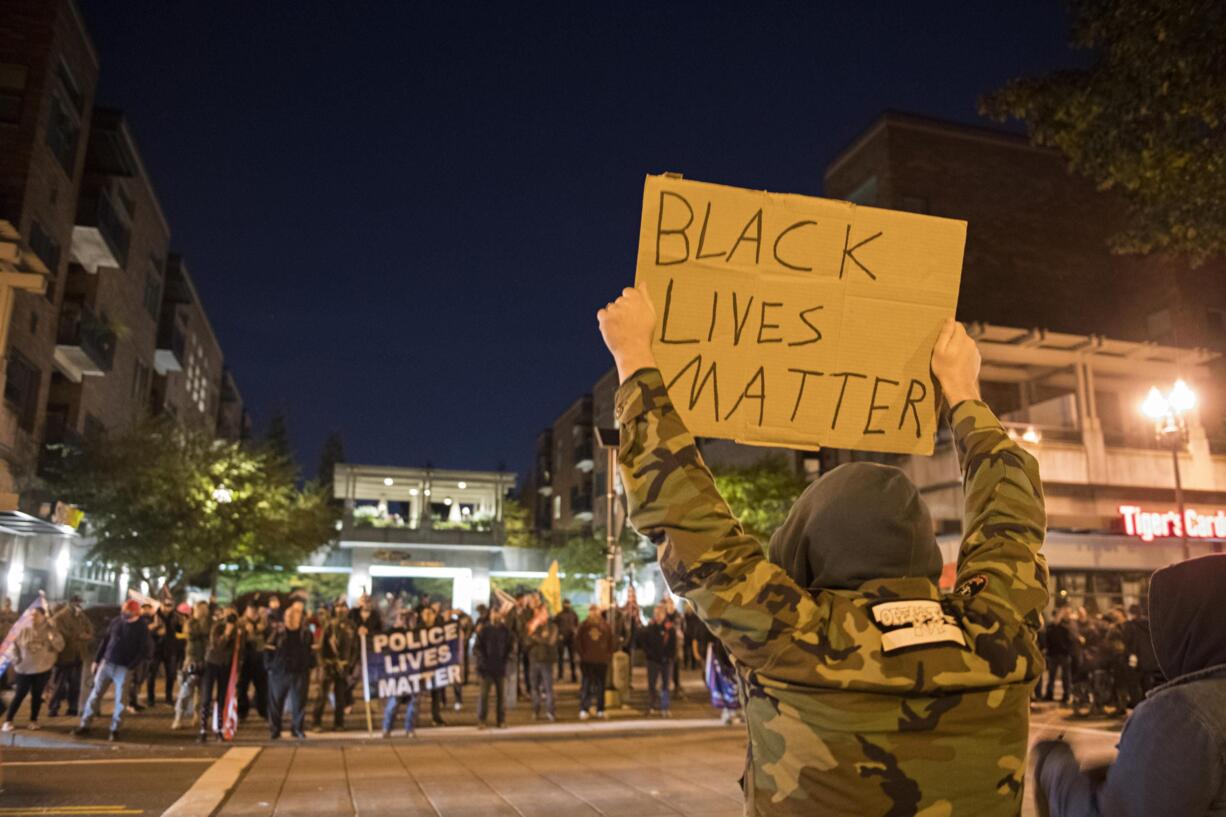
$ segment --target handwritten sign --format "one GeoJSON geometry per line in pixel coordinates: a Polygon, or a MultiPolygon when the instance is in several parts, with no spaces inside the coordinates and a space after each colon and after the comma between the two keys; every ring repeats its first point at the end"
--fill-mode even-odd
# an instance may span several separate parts
{"type": "Polygon", "coordinates": [[[462,680],[462,660],[460,628],[458,622],[449,622],[442,625],[414,630],[394,629],[371,637],[371,649],[367,656],[367,670],[372,695],[381,698],[418,693],[424,690],[441,689],[462,680]]]}
{"type": "Polygon", "coordinates": [[[663,176],[649,176],[645,184],[636,283],[647,287],[659,313],[654,352],[673,401],[694,435],[809,449],[823,446],[902,453],[931,454],[936,429],[937,397],[929,371],[931,349],[943,321],[954,314],[960,280],[966,222],[854,205],[839,201],[742,189],[663,176]]]}

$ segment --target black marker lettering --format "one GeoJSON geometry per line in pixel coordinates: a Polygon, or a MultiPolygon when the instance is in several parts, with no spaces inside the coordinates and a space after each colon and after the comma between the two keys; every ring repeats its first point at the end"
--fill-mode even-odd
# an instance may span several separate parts
{"type": "Polygon", "coordinates": [[[695,367],[690,387],[689,410],[693,410],[700,399],[708,381],[712,383],[713,395],[714,422],[720,422],[719,409],[717,363],[714,359],[700,383],[699,378],[702,373],[702,355],[698,354],[689,361],[665,387],[669,390],[691,367],[695,367]]]}
{"type": "Polygon", "coordinates": [[[781,265],[790,269],[798,271],[812,271],[813,267],[795,265],[783,260],[780,256],[779,251],[780,244],[784,237],[792,231],[805,226],[816,226],[816,221],[801,221],[789,226],[779,233],[773,245],[773,251],[774,259],[781,265]]]}
{"type": "Polygon", "coordinates": [[[788,346],[799,346],[811,344],[821,340],[822,335],[819,329],[808,320],[805,316],[809,313],[822,310],[825,306],[819,305],[801,311],[799,314],[801,321],[815,334],[812,338],[800,341],[789,342],[788,346]]]}
{"type": "Polygon", "coordinates": [[[900,382],[880,377],[875,377],[869,404],[864,431],[864,435],[877,434],[885,434],[884,429],[872,429],[871,424],[874,412],[880,410],[886,410],[889,408],[888,404],[877,404],[876,400],[878,388],[881,383],[888,383],[897,386],[900,382]]]}
{"type": "Polygon", "coordinates": [[[718,294],[718,290],[713,290],[711,313],[711,319],[708,332],[707,341],[709,342],[712,340],[716,324],[717,316],[718,294]]]}
{"type": "Polygon", "coordinates": [[[656,266],[680,264],[689,259],[690,251],[690,243],[686,231],[693,221],[694,213],[688,201],[682,195],[669,191],[661,190],[660,192],[657,228],[656,251],[656,266]],[[663,226],[664,216],[664,196],[671,196],[681,201],[687,209],[688,215],[686,223],[679,228],[665,230],[663,226]],[[683,241],[685,246],[684,256],[678,260],[666,261],[661,261],[661,238],[666,235],[679,235],[683,241]]]}
{"type": "Polygon", "coordinates": [[[667,330],[671,307],[671,296],[674,284],[674,279],[670,278],[666,291],[666,298],[660,338],[660,342],[664,344],[691,344],[700,342],[697,338],[691,339],[669,339],[667,336],[667,330]]]}
{"type": "Polygon", "coordinates": [[[801,374],[801,379],[794,408],[790,418],[791,423],[795,421],[802,399],[807,378],[808,375],[821,376],[825,373],[818,371],[789,368],[788,371],[801,374]]]}
{"type": "Polygon", "coordinates": [[[913,415],[915,420],[915,435],[917,439],[921,437],[921,422],[916,404],[921,402],[927,397],[927,387],[922,380],[912,379],[909,385],[904,405],[899,420],[898,429],[901,430],[905,421],[909,409],[913,415]],[[920,395],[915,398],[911,397],[916,386],[920,387],[920,395]]]}
{"type": "Polygon", "coordinates": [[[731,262],[734,254],[743,240],[755,244],[755,253],[754,264],[757,265],[760,260],[761,239],[762,231],[762,221],[763,213],[762,209],[758,209],[742,230],[736,241],[728,252],[726,262],[731,262]],[[756,231],[754,237],[750,238],[745,238],[751,227],[756,224],[756,231]]]}
{"type": "Polygon", "coordinates": [[[843,382],[840,388],[839,394],[831,424],[832,431],[836,427],[849,377],[855,377],[867,380],[867,375],[853,372],[839,372],[830,374],[831,377],[843,377],[843,382]]]}
{"type": "Polygon", "coordinates": [[[859,248],[883,235],[880,231],[849,248],[851,224],[848,224],[846,229],[844,249],[840,264],[839,279],[843,278],[844,269],[847,258],[851,258],[854,263],[872,279],[876,280],[877,276],[855,257],[854,252],[859,248]]]}
{"type": "Polygon", "coordinates": [[[720,252],[704,254],[703,249],[705,242],[705,238],[711,212],[712,204],[708,202],[706,208],[702,224],[695,258],[698,260],[706,258],[719,257],[725,254],[720,252]]]}
{"type": "Polygon", "coordinates": [[[745,398],[759,400],[759,410],[758,425],[761,426],[763,420],[766,386],[764,367],[760,366],[746,385],[743,391],[732,408],[724,419],[730,419],[745,398]],[[755,382],[760,382],[759,392],[755,394],[750,393],[750,389],[755,382]]]}
{"type": "Polygon", "coordinates": [[[739,345],[742,333],[748,318],[749,311],[755,297],[751,295],[744,312],[742,316],[738,309],[738,294],[733,290],[733,302],[732,306],[734,315],[734,346],[739,345]]]}
{"type": "Polygon", "coordinates": [[[767,317],[766,312],[769,307],[778,307],[784,304],[781,302],[768,302],[764,301],[759,305],[761,306],[759,331],[757,337],[757,344],[770,343],[781,343],[783,339],[781,337],[773,338],[763,338],[763,332],[767,329],[778,329],[780,324],[766,323],[767,317]]]}

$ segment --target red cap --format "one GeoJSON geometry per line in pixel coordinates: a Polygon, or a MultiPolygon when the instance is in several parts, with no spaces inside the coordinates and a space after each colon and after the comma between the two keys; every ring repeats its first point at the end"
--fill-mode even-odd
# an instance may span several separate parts
{"type": "Polygon", "coordinates": [[[141,604],[134,599],[129,599],[124,602],[121,609],[125,615],[139,615],[141,610],[141,604]]]}

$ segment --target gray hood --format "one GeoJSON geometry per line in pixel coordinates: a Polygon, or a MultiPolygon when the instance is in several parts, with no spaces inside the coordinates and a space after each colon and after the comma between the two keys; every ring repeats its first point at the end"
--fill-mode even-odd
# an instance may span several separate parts
{"type": "Polygon", "coordinates": [[[839,465],[810,485],[793,506],[784,524],[770,538],[769,561],[780,566],[802,587],[809,589],[856,589],[865,582],[876,579],[924,577],[937,584],[944,562],[936,543],[930,513],[911,480],[897,467],[864,462],[839,465]]]}

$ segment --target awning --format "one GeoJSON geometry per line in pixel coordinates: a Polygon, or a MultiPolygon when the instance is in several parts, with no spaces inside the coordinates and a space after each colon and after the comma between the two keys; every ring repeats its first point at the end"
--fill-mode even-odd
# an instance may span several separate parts
{"type": "Polygon", "coordinates": [[[19,511],[0,511],[0,533],[21,536],[50,535],[57,536],[77,536],[76,532],[72,527],[65,525],[59,525],[19,511]]]}

